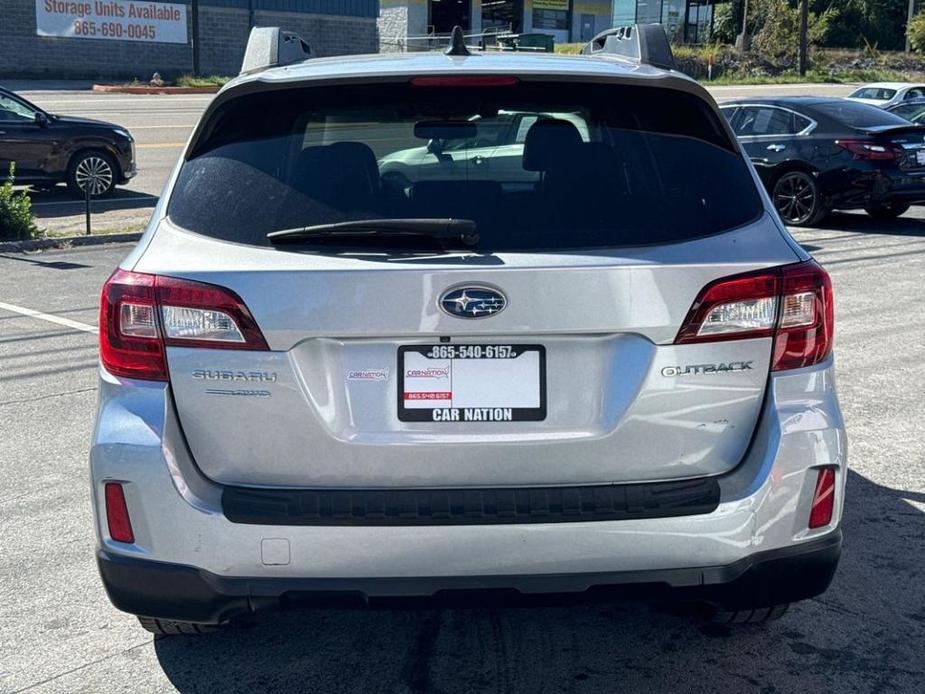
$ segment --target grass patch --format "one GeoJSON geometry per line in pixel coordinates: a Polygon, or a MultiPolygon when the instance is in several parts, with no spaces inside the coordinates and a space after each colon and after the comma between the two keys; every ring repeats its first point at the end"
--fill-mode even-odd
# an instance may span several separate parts
{"type": "Polygon", "coordinates": [[[206,76],[181,75],[175,82],[176,86],[185,87],[193,87],[197,88],[217,86],[221,87],[233,78],[232,77],[216,75],[206,76]]]}
{"type": "Polygon", "coordinates": [[[876,70],[851,70],[835,72],[822,70],[809,70],[805,76],[801,76],[796,72],[786,72],[776,75],[726,74],[713,80],[699,79],[702,83],[715,86],[732,85],[793,84],[812,83],[861,83],[885,81],[918,81],[925,78],[925,73],[911,72],[913,73],[876,70]]]}

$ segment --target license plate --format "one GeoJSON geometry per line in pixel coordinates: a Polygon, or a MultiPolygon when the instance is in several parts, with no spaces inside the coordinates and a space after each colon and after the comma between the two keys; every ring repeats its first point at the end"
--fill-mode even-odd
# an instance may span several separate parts
{"type": "Polygon", "coordinates": [[[921,166],[925,164],[925,149],[921,149],[916,151],[916,163],[921,166]]]}
{"type": "Polygon", "coordinates": [[[545,346],[540,345],[454,344],[400,346],[398,352],[398,417],[400,421],[424,421],[454,423],[522,421],[540,421],[546,418],[545,346]]]}

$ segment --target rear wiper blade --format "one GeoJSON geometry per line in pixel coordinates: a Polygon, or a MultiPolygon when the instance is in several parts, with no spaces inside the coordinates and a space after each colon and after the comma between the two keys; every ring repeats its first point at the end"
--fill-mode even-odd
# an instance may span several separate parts
{"type": "Polygon", "coordinates": [[[300,227],[268,233],[266,237],[272,244],[317,240],[350,240],[395,239],[410,240],[415,238],[457,242],[467,246],[475,246],[479,240],[476,222],[468,219],[450,218],[388,218],[350,221],[300,227]]]}

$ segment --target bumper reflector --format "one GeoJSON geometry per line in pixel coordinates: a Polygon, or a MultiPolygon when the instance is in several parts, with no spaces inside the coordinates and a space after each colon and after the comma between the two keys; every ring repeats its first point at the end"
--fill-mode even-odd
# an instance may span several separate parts
{"type": "Polygon", "coordinates": [[[826,526],[831,522],[834,508],[835,492],[835,470],[831,468],[824,468],[819,471],[812,503],[809,525],[810,529],[826,526]]]}
{"type": "Polygon", "coordinates": [[[113,540],[130,544],[134,542],[134,536],[122,486],[120,483],[110,482],[105,484],[105,491],[106,511],[109,533],[113,540]]]}

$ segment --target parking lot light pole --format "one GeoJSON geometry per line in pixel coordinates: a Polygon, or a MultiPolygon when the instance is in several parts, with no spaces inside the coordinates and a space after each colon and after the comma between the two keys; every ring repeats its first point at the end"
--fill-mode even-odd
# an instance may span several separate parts
{"type": "Polygon", "coordinates": [[[800,76],[805,76],[807,70],[808,16],[808,0],[800,0],[799,42],[799,54],[798,71],[800,76]]]}

